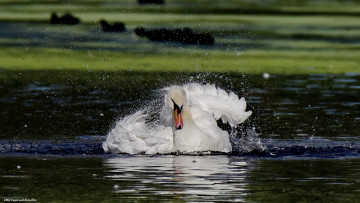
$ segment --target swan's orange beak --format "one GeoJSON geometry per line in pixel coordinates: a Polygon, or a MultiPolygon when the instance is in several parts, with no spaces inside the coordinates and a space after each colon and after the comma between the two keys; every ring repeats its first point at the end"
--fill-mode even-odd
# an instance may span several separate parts
{"type": "Polygon", "coordinates": [[[176,129],[182,129],[183,127],[183,120],[181,112],[181,110],[177,109],[175,109],[174,112],[175,125],[176,129]]]}

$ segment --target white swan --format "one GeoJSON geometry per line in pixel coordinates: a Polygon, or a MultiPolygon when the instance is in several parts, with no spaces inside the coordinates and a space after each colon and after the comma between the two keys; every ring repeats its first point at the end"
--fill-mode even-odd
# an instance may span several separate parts
{"type": "Polygon", "coordinates": [[[229,138],[229,134],[218,127],[216,120],[219,119],[230,124],[231,126],[235,126],[245,121],[251,115],[251,111],[245,111],[246,107],[246,103],[244,98],[239,99],[237,95],[233,93],[228,94],[223,90],[212,85],[202,85],[195,83],[182,86],[173,86],[169,88],[165,97],[164,105],[160,114],[161,120],[160,124],[155,124],[150,126],[145,122],[147,115],[143,111],[139,111],[132,115],[126,117],[118,122],[108,135],[103,147],[106,152],[135,154],[142,153],[148,154],[163,153],[169,153],[178,151],[182,153],[187,153],[208,151],[225,152],[231,152],[232,148],[229,138]]]}

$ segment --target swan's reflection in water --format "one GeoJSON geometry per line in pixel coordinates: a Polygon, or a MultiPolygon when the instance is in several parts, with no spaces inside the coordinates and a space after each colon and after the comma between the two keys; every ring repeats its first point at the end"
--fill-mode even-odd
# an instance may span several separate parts
{"type": "Polygon", "coordinates": [[[106,159],[104,162],[104,166],[110,169],[105,177],[114,180],[114,189],[116,193],[120,194],[118,198],[126,197],[132,199],[140,196],[143,198],[151,198],[154,200],[170,200],[201,201],[221,200],[228,201],[242,201],[247,192],[245,188],[247,172],[250,166],[242,158],[233,158],[226,156],[158,156],[154,157],[142,156],[137,156],[133,157],[126,157],[106,159]]]}

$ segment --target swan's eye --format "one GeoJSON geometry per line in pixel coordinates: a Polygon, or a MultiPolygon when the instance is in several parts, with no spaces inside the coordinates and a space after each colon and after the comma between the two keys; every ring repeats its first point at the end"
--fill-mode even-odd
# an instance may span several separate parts
{"type": "Polygon", "coordinates": [[[174,110],[178,110],[180,113],[182,109],[180,108],[179,107],[175,102],[174,105],[174,110]]]}
{"type": "Polygon", "coordinates": [[[175,103],[173,99],[171,99],[174,105],[174,110],[178,110],[179,114],[182,110],[183,106],[182,104],[181,108],[175,103]]]}

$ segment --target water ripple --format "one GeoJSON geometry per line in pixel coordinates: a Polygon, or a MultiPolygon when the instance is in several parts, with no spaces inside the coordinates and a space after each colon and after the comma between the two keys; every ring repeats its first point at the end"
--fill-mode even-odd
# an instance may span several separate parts
{"type": "MultiPolygon", "coordinates": [[[[344,140],[335,141],[333,140],[320,139],[312,140],[307,139],[297,140],[279,140],[267,139],[261,140],[263,147],[252,147],[252,150],[242,150],[238,151],[236,150],[229,154],[233,156],[259,158],[292,159],[301,158],[299,159],[308,158],[332,159],[334,158],[349,158],[360,157],[360,139],[350,139],[353,140],[348,142],[349,138],[344,138],[344,140]]],[[[52,142],[44,140],[36,141],[22,141],[4,140],[0,141],[0,155],[6,156],[26,154],[30,156],[39,155],[55,156],[59,155],[66,156],[106,156],[106,155],[102,147],[102,140],[90,140],[86,138],[83,138],[76,141],[58,142],[52,142]]],[[[207,155],[216,155],[220,153],[207,153],[207,155]]],[[[203,154],[195,154],[199,156],[203,154]]]]}

